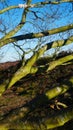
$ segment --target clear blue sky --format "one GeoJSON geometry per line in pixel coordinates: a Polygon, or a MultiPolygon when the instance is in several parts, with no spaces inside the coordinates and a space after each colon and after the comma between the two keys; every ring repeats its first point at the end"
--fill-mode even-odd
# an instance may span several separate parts
{"type": "MultiPolygon", "coordinates": [[[[48,5],[47,4],[44,8],[37,10],[39,9],[34,9],[34,11],[39,11],[38,16],[41,16],[44,20],[44,22],[39,20],[34,20],[35,22],[33,26],[31,23],[27,22],[27,24],[25,24],[24,28],[15,35],[22,34],[24,34],[30,32],[36,32],[41,31],[40,26],[41,24],[41,28],[44,30],[50,29],[62,26],[73,23],[73,13],[72,4],[70,3],[64,3],[60,5],[52,5],[51,7],[48,5]],[[48,18],[46,21],[46,14],[45,16],[46,12],[48,14],[48,18]],[[38,31],[37,28],[38,24],[39,26],[38,31]],[[54,15],[51,14],[55,13],[54,14],[54,15]],[[44,18],[43,16],[44,14],[44,18]]],[[[21,18],[21,16],[23,9],[16,9],[5,13],[5,14],[0,15],[0,20],[2,19],[4,24],[5,22],[7,26],[7,32],[11,29],[15,27],[19,22],[21,18]],[[9,18],[8,16],[9,14],[9,18]],[[9,26],[10,24],[10,28],[9,26]]],[[[13,49],[13,45],[10,45],[10,44],[0,49],[0,55],[3,54],[3,56],[4,57],[0,58],[0,62],[10,61],[13,60],[17,60],[18,58],[18,54],[14,48],[13,49]]],[[[23,0],[6,0],[6,4],[3,6],[2,2],[0,2],[0,9],[2,9],[7,4],[8,6],[22,4],[20,3],[24,3],[23,0]]],[[[49,41],[49,42],[53,40],[53,41],[57,39],[57,38],[64,38],[68,37],[68,35],[73,35],[73,31],[71,32],[70,33],[70,34],[65,33],[63,34],[64,35],[60,34],[60,37],[58,35],[56,36],[54,35],[46,38],[46,42],[49,41]]],[[[36,45],[36,39],[34,39],[34,42],[30,41],[31,43],[31,45],[27,44],[24,45],[24,48],[29,47],[27,48],[31,47],[31,48],[35,45],[36,45]],[[35,44],[34,43],[35,41],[35,44]]],[[[32,13],[29,13],[28,17],[27,15],[27,21],[33,22],[32,18],[35,18],[33,14],[32,13]]],[[[33,4],[34,3],[42,1],[46,1],[44,0],[33,0],[33,4]]],[[[1,30],[3,27],[1,24],[0,26],[1,30]]],[[[23,42],[19,42],[19,44],[23,44],[23,42]]],[[[2,37],[1,33],[0,32],[0,37],[2,37]]],[[[73,45],[70,47],[73,48],[73,45]]]]}

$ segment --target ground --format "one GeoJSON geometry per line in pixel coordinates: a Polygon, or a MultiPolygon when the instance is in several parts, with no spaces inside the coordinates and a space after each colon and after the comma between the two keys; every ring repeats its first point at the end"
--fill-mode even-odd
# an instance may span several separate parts
{"type": "MultiPolygon", "coordinates": [[[[57,105],[57,103],[63,103],[63,105],[68,106],[72,106],[73,102],[73,91],[72,87],[66,93],[55,98],[50,101],[48,101],[48,99],[45,95],[46,92],[51,89],[57,86],[59,86],[63,84],[67,84],[70,77],[73,76],[73,64],[69,64],[65,65],[61,65],[48,73],[44,72],[38,73],[32,75],[28,75],[24,78],[22,79],[18,82],[11,88],[7,90],[3,94],[0,98],[0,124],[7,124],[7,122],[9,122],[11,126],[10,126],[11,128],[14,123],[16,120],[18,125],[18,120],[22,120],[24,121],[26,120],[30,122],[36,122],[37,124],[44,119],[44,120],[49,116],[55,112],[60,111],[65,108],[61,105],[57,105]],[[49,114],[48,112],[49,110],[49,114]]],[[[13,73],[17,70],[20,65],[20,61],[16,61],[14,62],[0,63],[0,83],[4,82],[7,78],[11,77],[13,73]]],[[[71,123],[71,127],[73,127],[72,122],[71,123]]],[[[68,124],[67,127],[68,129],[68,124]]],[[[63,128],[64,130],[64,127],[63,128]]]]}

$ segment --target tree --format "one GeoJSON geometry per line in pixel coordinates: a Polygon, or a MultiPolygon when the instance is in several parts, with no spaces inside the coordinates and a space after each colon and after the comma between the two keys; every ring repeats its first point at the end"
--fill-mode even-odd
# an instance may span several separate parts
{"type": "MultiPolygon", "coordinates": [[[[48,128],[47,129],[53,128],[64,125],[64,123],[68,122],[69,120],[73,119],[72,115],[73,113],[72,104],[67,104],[67,105],[64,103],[60,102],[61,98],[64,98],[67,93],[68,92],[66,103],[70,96],[72,101],[71,93],[67,91],[69,91],[72,89],[73,81],[73,75],[70,67],[70,71],[64,75],[59,72],[62,75],[60,75],[56,72],[60,70],[64,67],[66,71],[70,65],[71,68],[73,61],[73,52],[68,52],[57,53],[50,56],[47,51],[53,49],[51,48],[59,49],[63,47],[64,46],[72,45],[73,37],[70,33],[71,32],[72,34],[73,25],[72,23],[62,26],[55,28],[48,29],[49,26],[46,24],[45,19],[45,17],[47,22],[49,16],[51,20],[52,16],[54,21],[55,19],[56,21],[56,15],[58,19],[58,13],[59,9],[58,6],[56,6],[56,10],[54,6],[52,11],[52,5],[59,5],[63,3],[72,3],[72,0],[58,1],[45,1],[33,3],[31,3],[35,1],[29,0],[27,0],[27,2],[23,4],[12,6],[5,7],[5,8],[0,10],[0,14],[2,15],[7,12],[6,16],[7,15],[10,16],[9,11],[13,9],[22,10],[23,9],[21,20],[19,18],[19,24],[18,22],[8,28],[9,27],[4,24],[2,20],[1,25],[1,31],[0,48],[9,44],[13,44],[13,46],[19,48],[22,52],[21,60],[16,62],[14,66],[9,67],[5,68],[7,69],[8,77],[3,77],[7,75],[2,74],[5,72],[1,67],[0,72],[0,80],[1,78],[0,93],[1,97],[0,98],[1,104],[0,113],[1,127],[6,129],[7,127],[8,129],[13,127],[15,129],[19,127],[23,127],[25,129],[44,129],[48,128]],[[38,44],[35,43],[34,47],[26,48],[26,50],[20,45],[19,41],[21,41],[25,40],[23,44],[29,43],[31,39],[32,40],[31,44],[33,44],[34,40],[32,39],[36,39],[38,44]],[[26,30],[27,26],[23,26],[27,24],[32,24],[31,29],[33,30],[32,26],[33,28],[34,26],[34,30],[33,34],[30,29],[26,31],[29,31],[23,34],[21,32],[22,32],[24,28],[26,30]],[[57,81],[56,85],[52,85],[52,83],[59,77],[59,78],[63,77],[64,79],[58,86],[57,81]],[[49,78],[52,88],[45,86],[45,82],[46,78],[49,78]],[[39,82],[37,84],[35,80],[35,86],[34,84],[34,80],[31,80],[37,76],[37,79],[39,74],[42,76],[42,82],[40,78],[36,80],[39,82]],[[57,39],[47,42],[51,35],[55,35],[57,39]],[[49,74],[53,75],[53,72],[57,74],[58,75],[58,77],[53,77],[53,81],[50,81],[52,80],[49,74]],[[29,54],[30,51],[32,54],[29,59],[25,59],[26,54],[29,54]],[[48,117],[46,114],[47,110],[46,106],[51,115],[51,108],[53,116],[48,114],[48,117]],[[47,14],[47,8],[46,11],[45,11],[45,7],[46,5],[49,10],[51,15],[47,14]],[[55,106],[59,112],[56,115],[54,114],[55,106]],[[7,115],[7,118],[6,118],[9,123],[6,122],[4,126],[4,120],[5,120],[4,116],[7,115]],[[62,39],[64,32],[69,35],[67,37],[63,38],[62,39]],[[18,127],[12,126],[13,125],[16,120],[17,122],[18,127]],[[10,110],[14,110],[17,114],[11,113],[10,115],[10,110]],[[28,79],[29,83],[30,84],[24,85],[23,84],[23,80],[25,84],[28,79]],[[43,83],[44,88],[40,87],[36,88],[36,86],[39,86],[43,84],[40,84],[43,83]],[[43,53],[47,52],[48,56],[45,57],[43,53]],[[45,111],[44,113],[39,112],[42,111],[41,110],[41,109],[43,105],[43,111],[41,112],[45,111]],[[45,13],[44,13],[42,17],[42,7],[45,13]],[[19,83],[23,85],[23,87],[19,87],[19,83]],[[42,113],[40,114],[42,115],[38,116],[37,115],[38,112],[42,113]],[[13,94],[12,98],[9,97],[10,93],[11,95],[13,94]],[[45,26],[43,28],[42,24],[44,24],[45,22],[45,26]],[[22,118],[25,122],[23,125],[22,118]],[[6,92],[7,94],[7,98],[5,98],[6,92]],[[20,34],[17,32],[21,30],[20,34]],[[19,108],[18,111],[14,109],[19,108]],[[18,121],[20,121],[19,125],[18,126],[18,121]],[[34,117],[34,113],[37,114],[34,117]],[[4,107],[5,103],[7,105],[4,107]],[[32,18],[30,17],[32,14],[32,18]],[[33,120],[32,118],[34,118],[34,122],[33,120]],[[62,35],[62,37],[59,36],[62,35]],[[42,75],[45,74],[45,76],[42,75]],[[60,107],[61,105],[62,109],[60,107]],[[31,21],[28,20],[30,19],[31,21]],[[4,30],[3,28],[4,25],[4,30]],[[54,117],[54,122],[53,120],[54,117]]],[[[62,13],[64,12],[59,12],[62,13]]]]}

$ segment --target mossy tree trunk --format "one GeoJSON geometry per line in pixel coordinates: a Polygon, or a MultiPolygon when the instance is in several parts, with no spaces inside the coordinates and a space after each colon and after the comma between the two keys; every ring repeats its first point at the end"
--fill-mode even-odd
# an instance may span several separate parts
{"type": "MultiPolygon", "coordinates": [[[[33,54],[28,60],[24,61],[20,61],[16,64],[11,66],[12,63],[10,63],[10,68],[9,66],[6,70],[4,66],[4,69],[0,68],[0,129],[30,129],[30,130],[35,129],[51,129],[63,125],[70,120],[73,119],[73,97],[72,99],[73,92],[72,94],[73,88],[73,52],[67,53],[63,55],[63,53],[59,58],[59,55],[45,57],[44,55],[41,59],[41,57],[46,51],[51,49],[52,48],[56,48],[62,47],[65,45],[72,44],[73,40],[73,36],[69,36],[71,37],[65,39],[53,41],[44,45],[33,51],[33,54]]],[[[24,35],[20,35],[16,36],[15,35],[18,31],[22,29],[26,22],[26,18],[29,12],[30,12],[30,8],[46,6],[44,5],[49,4],[59,4],[63,2],[73,2],[69,0],[58,2],[52,1],[54,2],[41,2],[33,4],[31,4],[32,0],[27,0],[26,5],[25,3],[24,7],[21,20],[17,26],[0,39],[0,47],[2,47],[13,42],[16,42],[22,40],[30,39],[39,38],[52,35],[54,34],[58,34],[73,29],[73,24],[72,24],[49,30],[42,31],[37,33],[28,33],[24,35]]],[[[16,8],[20,8],[20,6],[10,6],[0,11],[0,14],[2,14],[9,10],[16,8]]],[[[2,65],[6,66],[6,63],[2,65]]]]}

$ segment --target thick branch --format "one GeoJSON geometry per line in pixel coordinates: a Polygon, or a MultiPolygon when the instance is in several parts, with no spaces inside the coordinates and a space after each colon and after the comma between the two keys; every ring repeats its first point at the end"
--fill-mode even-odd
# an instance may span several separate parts
{"type": "Polygon", "coordinates": [[[64,84],[60,86],[58,86],[47,91],[45,94],[48,98],[49,99],[51,99],[57,97],[59,95],[60,95],[64,93],[72,87],[72,86],[69,86],[69,84],[72,84],[73,85],[73,77],[71,77],[68,82],[70,83],[68,84],[64,84]]]}
{"type": "Polygon", "coordinates": [[[31,8],[35,7],[40,8],[38,7],[43,7],[44,5],[51,4],[59,4],[69,2],[73,2],[73,0],[64,0],[56,1],[52,1],[48,0],[50,1],[40,2],[39,2],[35,4],[29,4],[31,5],[23,4],[19,4],[19,7],[22,8],[31,7],[31,8]]]}
{"type": "Polygon", "coordinates": [[[48,49],[53,48],[59,47],[70,44],[73,42],[73,37],[72,35],[69,39],[59,40],[53,42],[47,43],[48,47],[48,49]]]}
{"type": "Polygon", "coordinates": [[[58,113],[52,117],[48,119],[45,121],[44,122],[45,126],[46,124],[46,129],[51,129],[57,127],[62,126],[67,122],[72,119],[73,119],[73,109],[72,108],[68,109],[66,111],[66,109],[63,111],[59,113],[58,113]]]}
{"type": "Polygon", "coordinates": [[[47,72],[52,70],[56,67],[63,64],[64,63],[68,62],[69,61],[73,60],[73,54],[71,54],[69,55],[64,57],[54,61],[50,62],[48,66],[49,66],[47,70],[47,72]]]}
{"type": "Polygon", "coordinates": [[[12,37],[11,39],[15,40],[15,41],[27,39],[38,38],[51,35],[63,32],[68,30],[73,29],[73,24],[71,24],[69,25],[57,28],[51,30],[47,30],[42,32],[36,33],[31,33],[23,35],[12,37]]]}
{"type": "MultiPolygon", "coordinates": [[[[16,8],[30,8],[31,6],[31,8],[35,7],[39,7],[40,5],[40,7],[47,4],[59,4],[67,2],[73,2],[73,0],[63,0],[59,1],[49,1],[43,2],[39,2],[35,4],[30,4],[28,6],[28,2],[27,4],[20,4],[16,6],[10,6],[6,8],[5,8],[2,10],[0,10],[0,14],[4,13],[9,10],[16,8]]],[[[31,3],[31,1],[29,2],[31,3]]]]}
{"type": "Polygon", "coordinates": [[[48,46],[45,46],[43,47],[36,52],[27,62],[24,66],[21,66],[19,70],[17,70],[15,74],[13,76],[10,82],[7,87],[8,88],[9,88],[22,78],[26,76],[27,74],[34,73],[37,71],[37,68],[32,68],[32,67],[38,58],[46,51],[47,47],[48,46]]]}
{"type": "MultiPolygon", "coordinates": [[[[19,30],[20,30],[20,29],[23,25],[24,24],[20,24],[14,29],[16,30],[13,30],[6,35],[5,37],[0,40],[0,47],[1,47],[9,43],[17,41],[22,40],[28,39],[39,38],[51,35],[63,32],[68,30],[73,29],[73,24],[72,24],[65,26],[54,29],[45,31],[38,33],[31,33],[23,35],[21,35],[10,38],[12,36],[19,30]]],[[[22,22],[25,21],[25,17],[23,21],[22,19],[22,22]]],[[[26,13],[25,12],[25,14],[26,14],[26,13]]],[[[24,14],[24,16],[25,16],[25,15],[24,14]]]]}

